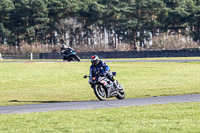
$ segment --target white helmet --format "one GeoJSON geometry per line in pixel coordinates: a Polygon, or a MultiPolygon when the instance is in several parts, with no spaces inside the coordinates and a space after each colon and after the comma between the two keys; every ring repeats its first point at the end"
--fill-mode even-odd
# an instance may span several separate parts
{"type": "Polygon", "coordinates": [[[66,44],[62,44],[63,49],[64,48],[68,48],[66,44]]]}

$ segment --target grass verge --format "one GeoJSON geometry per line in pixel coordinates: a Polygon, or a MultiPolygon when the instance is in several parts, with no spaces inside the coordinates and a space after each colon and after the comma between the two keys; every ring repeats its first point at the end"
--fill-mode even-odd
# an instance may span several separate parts
{"type": "Polygon", "coordinates": [[[39,113],[17,114],[0,115],[0,132],[18,133],[37,132],[52,132],[56,133],[65,132],[70,132],[104,133],[108,132],[133,133],[137,132],[158,133],[166,133],[170,132],[177,133],[196,133],[200,131],[200,125],[199,127],[200,119],[200,112],[199,114],[200,107],[200,103],[181,103],[177,104],[156,105],[142,106],[133,107],[113,108],[105,109],[83,110],[63,111],[49,112],[39,113]]]}

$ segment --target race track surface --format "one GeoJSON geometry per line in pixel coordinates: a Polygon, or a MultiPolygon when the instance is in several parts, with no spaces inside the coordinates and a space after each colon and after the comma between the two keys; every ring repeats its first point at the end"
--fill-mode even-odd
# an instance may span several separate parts
{"type": "Polygon", "coordinates": [[[135,106],[139,106],[155,104],[161,104],[174,103],[193,102],[200,102],[200,94],[193,94],[189,95],[184,95],[166,96],[156,97],[136,98],[130,98],[122,100],[117,100],[98,101],[90,101],[70,102],[51,103],[43,104],[24,105],[8,106],[0,106],[0,114],[5,114],[22,113],[41,112],[53,111],[64,110],[79,110],[90,109],[105,108],[122,107],[135,106]]]}
{"type": "MultiPolygon", "coordinates": [[[[109,59],[111,60],[104,60],[107,62],[199,62],[200,60],[200,59],[187,59],[177,60],[179,59],[173,60],[175,59],[171,60],[127,60],[129,59],[125,60],[121,59],[121,60],[119,59],[115,60],[109,59]]],[[[0,60],[0,63],[70,63],[66,61],[21,61],[23,60],[19,61],[6,61],[0,60]]],[[[79,61],[82,62],[91,62],[89,61],[79,61]]],[[[74,62],[76,61],[71,61],[74,62]]]]}

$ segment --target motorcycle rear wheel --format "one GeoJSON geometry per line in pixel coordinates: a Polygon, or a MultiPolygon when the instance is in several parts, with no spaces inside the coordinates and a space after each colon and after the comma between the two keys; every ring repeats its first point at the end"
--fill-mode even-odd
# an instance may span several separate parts
{"type": "Polygon", "coordinates": [[[124,99],[126,94],[125,95],[125,90],[123,86],[117,81],[117,83],[119,87],[118,91],[117,89],[117,94],[116,98],[120,100],[124,99]]]}
{"type": "Polygon", "coordinates": [[[102,85],[94,85],[93,90],[94,88],[94,92],[97,98],[101,101],[107,100],[106,99],[106,92],[102,85]]]}

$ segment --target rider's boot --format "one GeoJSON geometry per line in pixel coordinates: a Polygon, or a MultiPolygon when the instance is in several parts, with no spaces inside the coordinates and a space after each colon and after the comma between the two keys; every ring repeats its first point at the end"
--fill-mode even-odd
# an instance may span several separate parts
{"type": "Polygon", "coordinates": [[[115,79],[113,82],[115,88],[118,88],[117,81],[115,79]]]}
{"type": "Polygon", "coordinates": [[[114,76],[109,76],[111,75],[107,76],[109,80],[111,80],[113,83],[114,88],[116,91],[118,87],[117,82],[118,81],[116,81],[114,76]]]}
{"type": "Polygon", "coordinates": [[[117,91],[118,87],[117,81],[114,76],[112,78],[113,84],[117,91]]]}

